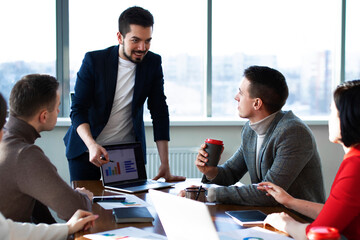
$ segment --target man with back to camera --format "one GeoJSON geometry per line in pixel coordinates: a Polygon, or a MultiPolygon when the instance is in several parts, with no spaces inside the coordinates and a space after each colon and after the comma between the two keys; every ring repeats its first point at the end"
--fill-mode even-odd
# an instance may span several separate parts
{"type": "Polygon", "coordinates": [[[53,223],[55,222],[50,213],[48,207],[54,210],[60,219],[67,220],[79,209],[91,210],[91,202],[93,194],[84,188],[80,188],[73,190],[59,175],[55,167],[40,148],[34,144],[36,139],[39,138],[42,131],[51,131],[55,126],[59,112],[60,96],[58,89],[59,84],[55,78],[48,75],[33,74],[25,76],[15,84],[11,92],[9,101],[10,109],[10,116],[4,128],[4,135],[0,147],[0,181],[2,185],[0,189],[0,210],[6,218],[21,222],[48,223],[53,223]]]}
{"type": "Polygon", "coordinates": [[[153,131],[161,162],[158,174],[154,179],[164,177],[166,181],[175,181],[184,180],[184,177],[171,175],[168,158],[169,124],[169,116],[164,87],[163,75],[160,56],[149,51],[153,28],[153,17],[150,12],[140,7],[130,7],[119,16],[119,31],[117,35],[119,45],[102,50],[86,53],[77,77],[70,115],[72,124],[64,138],[69,165],[71,181],[80,180],[100,179],[100,172],[99,167],[109,161],[107,152],[102,146],[120,143],[137,141],[141,142],[144,156],[146,152],[145,135],[143,116],[143,108],[146,98],[153,122],[153,131]]]}
{"type": "Polygon", "coordinates": [[[223,164],[216,167],[206,166],[208,154],[204,150],[206,144],[202,145],[195,163],[199,170],[204,174],[203,181],[218,184],[226,187],[209,188],[208,195],[208,201],[244,205],[273,206],[279,204],[273,199],[268,197],[258,189],[254,184],[264,181],[272,182],[279,185],[291,194],[306,200],[323,203],[325,198],[320,158],[317,149],[315,140],[310,129],[297,117],[290,111],[281,110],[288,96],[288,89],[285,78],[279,71],[264,66],[251,66],[244,71],[244,76],[241,82],[238,94],[234,97],[238,104],[239,117],[250,119],[243,128],[241,138],[241,145],[234,155],[223,164]],[[253,185],[231,186],[240,180],[248,171],[253,185]]]}
{"type": "MultiPolygon", "coordinates": [[[[57,224],[40,224],[36,225],[31,223],[16,222],[9,219],[5,219],[0,211],[0,239],[5,240],[14,240],[25,239],[29,240],[50,239],[54,240],[61,239],[68,239],[68,235],[72,235],[72,234],[81,230],[87,230],[94,225],[94,220],[99,216],[86,211],[81,210],[77,210],[67,223],[57,224]]],[[[0,92],[0,143],[3,135],[3,126],[5,125],[7,112],[7,103],[0,92]]]]}

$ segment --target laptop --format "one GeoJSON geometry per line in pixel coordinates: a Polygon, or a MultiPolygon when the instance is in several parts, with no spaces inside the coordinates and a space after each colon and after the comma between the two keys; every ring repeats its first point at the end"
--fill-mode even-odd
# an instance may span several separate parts
{"type": "MultiPolygon", "coordinates": [[[[239,229],[233,230],[226,232],[217,232],[213,221],[208,209],[207,205],[201,202],[192,200],[172,194],[154,190],[149,190],[149,194],[151,199],[152,204],[155,208],[164,230],[167,236],[168,240],[236,240],[240,239],[243,240],[257,239],[268,240],[288,240],[293,239],[286,236],[259,227],[245,228],[239,226],[239,229]]],[[[229,221],[234,221],[230,218],[229,216],[229,221]]],[[[222,221],[226,221],[224,218],[222,221]]]]}
{"type": "Polygon", "coordinates": [[[203,239],[210,240],[219,240],[219,237],[213,222],[207,206],[204,203],[177,196],[175,195],[154,190],[149,190],[149,194],[151,198],[152,203],[155,208],[162,225],[167,236],[168,240],[192,240],[196,239],[199,240],[203,239]]]}
{"type": "Polygon", "coordinates": [[[151,189],[156,189],[170,187],[174,185],[174,183],[162,182],[147,179],[143,152],[140,141],[135,143],[128,143],[104,146],[109,155],[110,162],[101,166],[101,170],[102,180],[104,188],[114,190],[130,193],[134,193],[144,191],[151,189]]]}

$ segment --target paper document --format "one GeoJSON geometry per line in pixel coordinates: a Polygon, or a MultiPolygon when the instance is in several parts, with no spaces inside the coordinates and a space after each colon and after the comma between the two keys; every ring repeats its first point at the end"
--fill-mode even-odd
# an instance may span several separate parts
{"type": "Polygon", "coordinates": [[[236,230],[227,232],[219,232],[219,236],[221,240],[247,240],[251,239],[262,240],[292,240],[293,238],[288,237],[272,231],[263,228],[257,227],[254,227],[250,228],[240,229],[236,230]]]}
{"type": "Polygon", "coordinates": [[[134,195],[128,194],[124,194],[121,196],[125,196],[126,198],[124,202],[97,202],[101,207],[107,210],[110,210],[114,208],[118,208],[135,207],[146,207],[150,206],[150,205],[138,197],[134,195]]]}
{"type": "Polygon", "coordinates": [[[132,227],[128,227],[124,228],[103,232],[92,234],[87,234],[83,236],[85,237],[94,240],[114,240],[123,239],[123,238],[127,240],[145,240],[149,239],[154,240],[167,240],[167,238],[166,237],[159,234],[148,232],[138,228],[132,227]]]}

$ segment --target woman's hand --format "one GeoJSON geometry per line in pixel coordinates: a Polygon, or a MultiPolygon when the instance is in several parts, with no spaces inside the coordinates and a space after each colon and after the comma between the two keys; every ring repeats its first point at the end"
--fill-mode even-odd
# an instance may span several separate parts
{"type": "Polygon", "coordinates": [[[267,192],[265,193],[269,196],[272,196],[275,200],[286,207],[291,208],[290,204],[293,199],[294,201],[294,198],[285,191],[285,190],[278,186],[272,183],[268,182],[263,182],[259,183],[257,188],[262,191],[267,192]]]}

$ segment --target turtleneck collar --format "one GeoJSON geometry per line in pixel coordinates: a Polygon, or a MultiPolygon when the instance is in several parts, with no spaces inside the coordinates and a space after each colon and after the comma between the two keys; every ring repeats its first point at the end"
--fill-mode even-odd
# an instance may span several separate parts
{"type": "Polygon", "coordinates": [[[22,136],[25,140],[27,142],[33,145],[36,139],[41,137],[40,135],[33,126],[29,124],[25,121],[16,117],[10,115],[10,116],[7,122],[4,127],[5,134],[7,133],[5,132],[10,132],[13,134],[22,136]]]}
{"type": "Polygon", "coordinates": [[[250,127],[255,131],[257,135],[264,135],[268,129],[271,123],[275,117],[276,115],[279,111],[276,112],[259,121],[254,123],[250,123],[250,127]]]}

